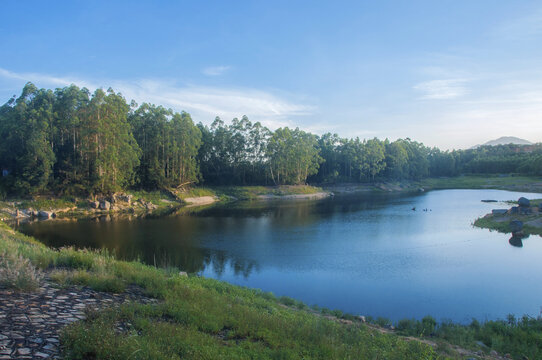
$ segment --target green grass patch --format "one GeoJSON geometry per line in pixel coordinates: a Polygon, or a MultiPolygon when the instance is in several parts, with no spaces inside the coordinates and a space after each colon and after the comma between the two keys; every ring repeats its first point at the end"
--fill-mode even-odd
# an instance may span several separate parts
{"type": "Polygon", "coordinates": [[[33,208],[39,210],[49,210],[69,208],[76,207],[77,203],[75,199],[71,197],[53,198],[39,197],[34,199],[21,201],[16,207],[24,209],[27,208],[33,208]]]}
{"type": "Polygon", "coordinates": [[[510,175],[502,176],[497,176],[491,175],[487,176],[481,175],[471,175],[467,176],[448,177],[438,178],[427,178],[416,183],[424,189],[504,189],[522,191],[542,192],[542,187],[533,185],[542,183],[542,179],[539,177],[517,176],[510,175]]]}

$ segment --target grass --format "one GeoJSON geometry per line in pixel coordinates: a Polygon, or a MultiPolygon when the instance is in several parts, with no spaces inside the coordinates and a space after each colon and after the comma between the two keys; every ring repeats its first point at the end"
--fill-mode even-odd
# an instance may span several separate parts
{"type": "Polygon", "coordinates": [[[27,208],[31,208],[39,210],[52,210],[57,209],[72,208],[77,206],[75,199],[70,197],[55,198],[43,197],[39,197],[34,199],[21,201],[18,207],[23,209],[27,208]]]}
{"type": "Polygon", "coordinates": [[[497,231],[503,233],[512,233],[509,225],[510,221],[514,220],[518,220],[524,222],[523,229],[523,234],[538,235],[542,236],[542,227],[537,227],[524,223],[531,220],[541,219],[539,215],[506,215],[506,217],[492,215],[490,216],[478,218],[473,225],[477,227],[484,228],[497,231]]]}
{"type": "Polygon", "coordinates": [[[41,279],[41,274],[32,264],[29,260],[19,255],[18,255],[4,251],[0,253],[0,286],[5,288],[18,290],[21,291],[33,291],[38,287],[41,279]]]}
{"type": "Polygon", "coordinates": [[[542,188],[540,187],[533,187],[533,184],[541,183],[542,179],[538,177],[518,176],[492,176],[480,175],[471,175],[467,176],[463,176],[439,178],[430,178],[424,179],[419,182],[419,186],[425,189],[503,189],[521,191],[536,191],[541,192],[542,188]]]}

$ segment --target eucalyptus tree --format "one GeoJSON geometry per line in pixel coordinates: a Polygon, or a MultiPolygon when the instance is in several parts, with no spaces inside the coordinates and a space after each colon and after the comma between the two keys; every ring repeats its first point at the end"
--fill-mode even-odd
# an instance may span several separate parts
{"type": "Polygon", "coordinates": [[[9,101],[1,108],[0,131],[2,138],[0,153],[3,176],[3,182],[17,193],[24,195],[45,190],[51,179],[55,157],[52,144],[53,122],[53,112],[54,94],[51,90],[39,89],[31,83],[27,83],[24,87],[20,96],[9,101]]]}
{"type": "Polygon", "coordinates": [[[298,128],[291,130],[287,127],[277,129],[272,135],[269,141],[267,152],[269,170],[272,179],[275,184],[304,184],[308,177],[317,173],[320,164],[323,160],[319,154],[317,138],[315,135],[302,131],[298,128]]]}

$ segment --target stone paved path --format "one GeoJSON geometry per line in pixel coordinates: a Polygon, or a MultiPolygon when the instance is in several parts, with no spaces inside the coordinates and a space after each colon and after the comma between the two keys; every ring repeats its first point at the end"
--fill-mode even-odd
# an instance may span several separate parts
{"type": "Polygon", "coordinates": [[[37,292],[29,293],[20,293],[0,288],[0,359],[58,359],[60,354],[59,343],[59,330],[68,324],[85,318],[84,312],[85,308],[90,307],[96,309],[117,305],[129,301],[135,301],[143,303],[153,303],[157,300],[144,296],[141,289],[135,286],[129,287],[123,294],[114,294],[98,292],[86,287],[78,287],[60,288],[46,278],[37,292]]]}

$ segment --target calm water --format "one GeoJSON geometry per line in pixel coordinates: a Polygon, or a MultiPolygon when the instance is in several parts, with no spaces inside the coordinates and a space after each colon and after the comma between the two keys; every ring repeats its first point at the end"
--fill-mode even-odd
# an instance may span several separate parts
{"type": "Polygon", "coordinates": [[[20,230],[54,247],[69,245],[111,249],[122,259],[138,258],[150,264],[175,265],[187,271],[296,298],[306,302],[353,313],[387,317],[395,320],[407,317],[421,318],[429,313],[437,318],[466,322],[473,318],[483,319],[504,318],[508,313],[538,315],[542,304],[542,238],[535,236],[523,240],[523,248],[511,246],[507,235],[471,227],[472,220],[492,210],[506,205],[482,203],[482,199],[509,200],[522,196],[539,199],[540,195],[492,190],[443,190],[413,195],[373,195],[363,194],[316,201],[257,202],[214,207],[192,215],[181,215],[152,219],[62,222],[39,222],[20,226],[20,230]]]}

